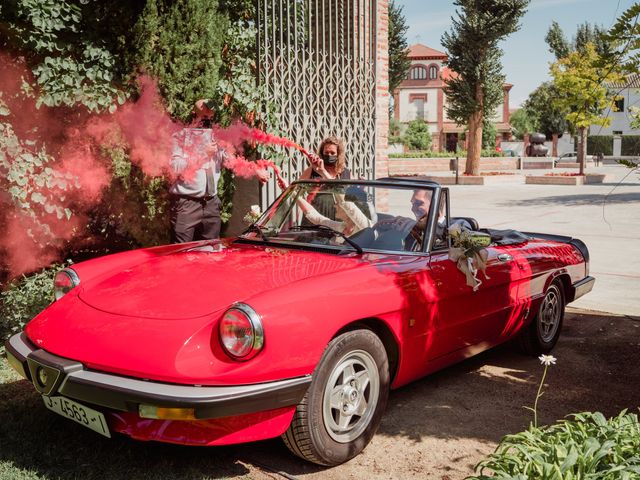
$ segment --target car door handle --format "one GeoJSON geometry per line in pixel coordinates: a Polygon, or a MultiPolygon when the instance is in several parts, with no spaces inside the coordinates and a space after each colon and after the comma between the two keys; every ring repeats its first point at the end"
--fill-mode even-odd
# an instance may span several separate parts
{"type": "Polygon", "coordinates": [[[502,262],[509,262],[513,260],[513,259],[512,255],[504,253],[497,255],[497,259],[502,262]]]}

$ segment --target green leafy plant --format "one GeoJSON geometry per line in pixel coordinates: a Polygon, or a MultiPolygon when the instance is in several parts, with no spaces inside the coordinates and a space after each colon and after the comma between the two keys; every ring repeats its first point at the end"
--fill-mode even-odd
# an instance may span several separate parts
{"type": "Polygon", "coordinates": [[[513,435],[506,435],[500,442],[494,453],[476,465],[475,470],[478,475],[467,477],[467,480],[483,480],[487,479],[520,480],[536,479],[545,480],[630,480],[640,478],[640,425],[637,415],[623,411],[617,416],[607,420],[600,412],[586,412],[570,415],[571,419],[558,421],[553,425],[538,427],[537,420],[538,401],[542,396],[544,383],[549,366],[556,364],[556,358],[550,355],[542,355],[538,358],[545,367],[536,395],[533,407],[525,407],[533,412],[535,418],[527,430],[513,435]]]}
{"type": "Polygon", "coordinates": [[[4,344],[4,340],[12,334],[22,330],[26,323],[53,301],[53,281],[56,273],[67,265],[56,264],[28,276],[24,276],[11,282],[4,291],[0,292],[1,303],[0,308],[0,345],[4,344]]]}
{"type": "Polygon", "coordinates": [[[476,466],[477,476],[468,477],[468,480],[500,479],[521,480],[533,479],[550,480],[579,480],[583,479],[612,480],[632,480],[640,477],[640,425],[637,414],[627,413],[626,409],[616,417],[607,419],[599,412],[586,412],[570,415],[571,419],[563,420],[549,426],[539,428],[532,426],[526,431],[513,435],[507,435],[502,439],[495,452],[476,466]]]}
{"type": "Polygon", "coordinates": [[[510,115],[510,121],[512,128],[513,135],[519,140],[523,139],[525,134],[536,131],[535,119],[531,111],[526,106],[518,109],[510,115]]]}
{"type": "Polygon", "coordinates": [[[91,30],[84,23],[82,8],[74,3],[61,0],[17,0],[7,10],[6,17],[9,37],[9,45],[26,52],[34,76],[36,91],[36,105],[57,106],[75,106],[82,103],[91,112],[115,111],[117,104],[123,104],[127,96],[114,82],[118,66],[117,58],[108,48],[102,39],[93,38],[91,30]]]}
{"type": "Polygon", "coordinates": [[[496,146],[496,142],[497,130],[494,123],[486,119],[483,123],[482,138],[482,149],[487,149],[494,150],[496,146]]]}
{"type": "Polygon", "coordinates": [[[621,154],[624,156],[635,156],[640,155],[640,136],[636,135],[623,135],[621,142],[621,154]]]}
{"type": "Polygon", "coordinates": [[[28,232],[33,240],[44,245],[55,237],[48,223],[48,217],[53,216],[58,219],[69,219],[72,213],[61,200],[65,193],[79,187],[78,179],[71,174],[58,172],[52,168],[55,164],[54,160],[46,151],[44,147],[40,147],[32,140],[22,139],[17,136],[10,122],[4,120],[11,114],[4,101],[0,92],[0,188],[8,193],[8,200],[13,207],[33,223],[35,229],[28,232]]]}
{"type": "Polygon", "coordinates": [[[427,150],[431,147],[432,139],[428,124],[418,118],[409,123],[403,138],[406,146],[413,150],[427,150]]]}
{"type": "Polygon", "coordinates": [[[587,154],[594,155],[599,153],[603,153],[603,155],[613,155],[613,136],[609,135],[592,135],[587,138],[587,154]]]}

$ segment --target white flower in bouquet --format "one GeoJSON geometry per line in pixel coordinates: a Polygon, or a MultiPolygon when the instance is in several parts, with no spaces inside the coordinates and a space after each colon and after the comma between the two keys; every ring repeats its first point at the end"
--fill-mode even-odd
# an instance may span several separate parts
{"type": "Polygon", "coordinates": [[[252,205],[250,208],[249,212],[245,215],[243,219],[244,221],[245,222],[250,224],[255,222],[262,214],[261,210],[259,206],[260,205],[252,205]]]}

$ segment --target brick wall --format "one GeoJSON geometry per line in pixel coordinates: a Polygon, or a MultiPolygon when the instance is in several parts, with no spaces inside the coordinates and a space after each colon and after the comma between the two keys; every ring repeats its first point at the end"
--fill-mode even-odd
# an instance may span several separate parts
{"type": "MultiPolygon", "coordinates": [[[[450,158],[393,158],[389,160],[389,175],[421,175],[429,173],[442,172],[450,172],[450,158]]],[[[481,158],[480,163],[480,171],[505,171],[518,169],[518,158],[514,157],[493,157],[489,158],[481,158]]],[[[464,171],[465,158],[459,158],[459,172],[464,171]]]]}
{"type": "Polygon", "coordinates": [[[389,128],[389,79],[388,72],[389,64],[388,41],[388,0],[377,0],[377,13],[376,17],[377,21],[376,30],[377,34],[376,73],[376,141],[375,168],[375,177],[378,178],[389,176],[388,142],[389,128]]]}

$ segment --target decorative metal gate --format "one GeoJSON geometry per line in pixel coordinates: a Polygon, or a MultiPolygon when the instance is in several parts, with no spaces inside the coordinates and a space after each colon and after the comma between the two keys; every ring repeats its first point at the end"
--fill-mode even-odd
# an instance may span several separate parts
{"type": "MultiPolygon", "coordinates": [[[[311,150],[315,150],[322,139],[330,135],[336,135],[345,141],[347,162],[353,177],[373,178],[375,161],[376,53],[376,0],[257,0],[258,81],[266,91],[268,101],[275,106],[276,128],[284,135],[311,150]]],[[[308,165],[307,159],[298,152],[290,152],[291,160],[283,165],[283,175],[290,180],[296,179],[308,165]]],[[[268,205],[276,196],[275,184],[262,189],[262,205],[268,205]]]]}

